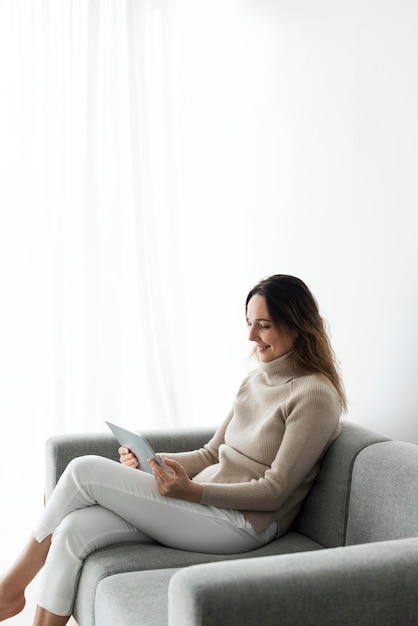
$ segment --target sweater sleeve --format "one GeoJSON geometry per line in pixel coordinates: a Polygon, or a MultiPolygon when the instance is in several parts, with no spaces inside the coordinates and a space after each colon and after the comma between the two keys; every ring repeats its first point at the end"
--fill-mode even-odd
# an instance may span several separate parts
{"type": "Polygon", "coordinates": [[[302,483],[312,481],[312,476],[317,473],[320,460],[328,446],[338,435],[340,431],[339,417],[341,411],[338,397],[333,387],[326,383],[311,378],[301,384],[291,393],[286,406],[285,429],[282,441],[272,464],[260,478],[248,482],[227,484],[213,483],[203,483],[202,504],[251,511],[277,511],[302,483]]]}
{"type": "Polygon", "coordinates": [[[213,465],[219,462],[219,447],[224,443],[225,431],[233,416],[233,409],[231,409],[223,423],[218,427],[213,437],[203,448],[189,452],[169,453],[159,453],[158,456],[163,460],[167,458],[175,460],[185,469],[191,479],[208,466],[213,465]]]}

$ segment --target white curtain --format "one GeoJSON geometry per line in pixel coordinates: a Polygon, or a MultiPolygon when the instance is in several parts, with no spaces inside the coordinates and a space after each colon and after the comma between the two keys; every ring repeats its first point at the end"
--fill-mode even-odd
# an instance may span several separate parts
{"type": "Polygon", "coordinates": [[[0,410],[3,428],[0,472],[2,508],[0,527],[27,526],[26,514],[42,505],[45,439],[55,433],[105,430],[105,418],[136,428],[219,422],[226,413],[242,373],[228,366],[236,336],[244,346],[243,281],[233,277],[234,261],[225,272],[221,269],[232,249],[227,240],[236,232],[236,221],[218,201],[220,190],[234,184],[234,166],[229,164],[232,135],[219,115],[226,93],[212,88],[220,81],[221,88],[230,74],[223,65],[228,59],[228,25],[217,18],[229,15],[219,2],[214,12],[203,2],[198,12],[191,2],[161,0],[0,0],[0,160],[1,182],[0,262],[2,303],[0,313],[0,410]],[[233,311],[223,311],[222,296],[238,291],[233,311]],[[212,389],[213,371],[221,361],[227,371],[212,389]],[[223,331],[211,323],[221,315],[223,331]],[[227,331],[239,319],[240,331],[227,331]],[[216,141],[224,136],[223,149],[216,141]]]}

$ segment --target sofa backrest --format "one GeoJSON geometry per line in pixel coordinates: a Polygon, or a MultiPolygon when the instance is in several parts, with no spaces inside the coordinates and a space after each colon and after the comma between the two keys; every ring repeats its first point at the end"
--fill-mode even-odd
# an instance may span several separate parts
{"type": "Polygon", "coordinates": [[[326,452],[322,462],[320,471],[314,484],[304,503],[292,529],[312,539],[325,547],[336,547],[345,545],[346,539],[349,498],[353,467],[357,457],[361,452],[377,442],[388,441],[387,437],[354,423],[342,420],[342,433],[326,452]]]}
{"type": "Polygon", "coordinates": [[[412,537],[418,537],[418,445],[399,441],[387,441],[370,446],[359,453],[353,467],[347,520],[346,539],[347,545],[412,537]]]}

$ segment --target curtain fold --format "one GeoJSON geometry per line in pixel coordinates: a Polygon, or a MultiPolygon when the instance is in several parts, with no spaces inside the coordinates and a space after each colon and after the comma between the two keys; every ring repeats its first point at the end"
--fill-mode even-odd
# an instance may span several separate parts
{"type": "Polygon", "coordinates": [[[159,149],[164,129],[162,124],[163,108],[170,103],[163,102],[159,88],[163,80],[159,63],[161,50],[156,50],[159,23],[156,20],[159,10],[150,12],[146,10],[146,4],[127,0],[127,31],[131,133],[131,153],[133,200],[135,224],[138,292],[141,319],[143,320],[141,338],[144,351],[148,356],[150,368],[146,370],[149,384],[154,388],[156,405],[161,414],[171,414],[164,363],[167,355],[161,352],[161,348],[168,345],[164,312],[160,296],[163,285],[161,280],[163,268],[160,258],[160,247],[158,223],[159,213],[165,208],[158,201],[158,186],[163,187],[165,182],[161,154],[159,149]]]}
{"type": "MultiPolygon", "coordinates": [[[[0,156],[2,168],[2,260],[11,271],[3,284],[2,345],[0,360],[2,384],[1,412],[7,419],[5,441],[20,441],[19,448],[33,470],[31,478],[39,487],[20,501],[22,509],[41,500],[44,443],[47,437],[58,432],[103,430],[105,418],[138,428],[171,425],[181,422],[179,397],[187,376],[177,387],[175,368],[178,343],[173,328],[181,334],[182,320],[175,301],[181,289],[180,224],[176,215],[177,195],[175,182],[176,154],[173,106],[173,4],[168,2],[120,0],[58,1],[2,1],[0,7],[1,85],[0,156]]],[[[12,501],[16,485],[29,485],[26,467],[16,467],[15,451],[8,445],[1,459],[1,497],[12,501]],[[15,487],[5,480],[10,466],[16,468],[15,487]]],[[[2,527],[15,524],[20,509],[3,517],[2,527]]]]}

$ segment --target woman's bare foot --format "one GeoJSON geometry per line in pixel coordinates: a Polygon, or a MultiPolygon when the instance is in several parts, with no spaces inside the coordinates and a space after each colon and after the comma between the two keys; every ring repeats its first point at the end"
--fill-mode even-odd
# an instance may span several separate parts
{"type": "Polygon", "coordinates": [[[16,615],[22,611],[26,602],[23,590],[16,592],[15,588],[13,588],[5,581],[0,581],[0,622],[16,615]]]}

